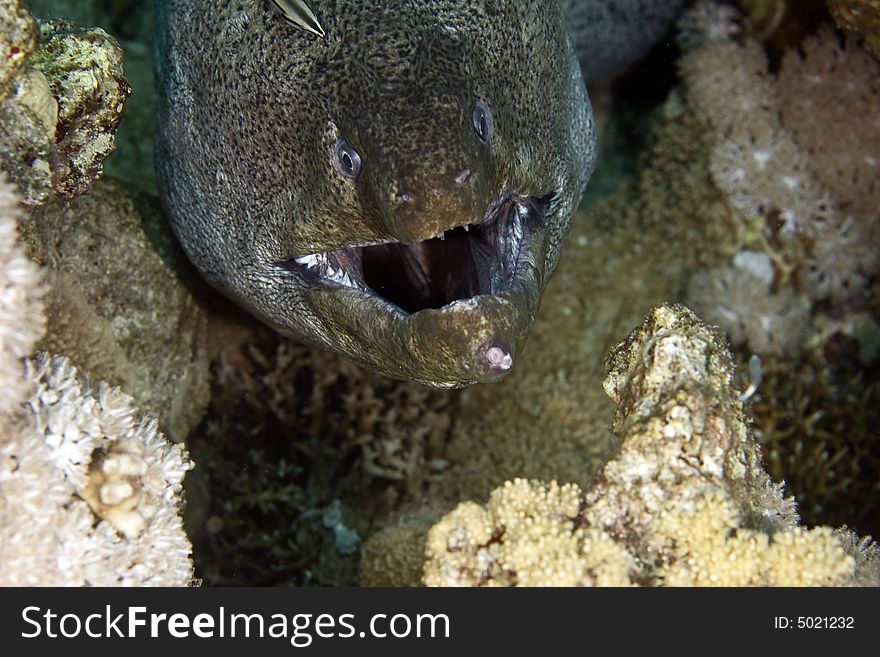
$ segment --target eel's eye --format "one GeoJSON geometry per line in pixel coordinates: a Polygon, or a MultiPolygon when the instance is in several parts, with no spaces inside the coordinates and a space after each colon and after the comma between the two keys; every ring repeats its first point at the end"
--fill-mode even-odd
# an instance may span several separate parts
{"type": "Polygon", "coordinates": [[[341,173],[346,177],[353,180],[357,179],[361,171],[362,165],[362,159],[358,152],[344,139],[340,139],[336,146],[335,153],[337,164],[341,173]]]}
{"type": "Polygon", "coordinates": [[[481,140],[487,144],[490,142],[494,129],[494,120],[491,112],[487,105],[482,100],[477,100],[474,107],[472,115],[472,120],[473,126],[481,140]]]}

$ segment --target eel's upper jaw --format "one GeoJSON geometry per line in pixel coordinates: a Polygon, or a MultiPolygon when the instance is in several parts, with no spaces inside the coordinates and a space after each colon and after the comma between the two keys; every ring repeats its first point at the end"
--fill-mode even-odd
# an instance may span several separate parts
{"type": "Polygon", "coordinates": [[[286,274],[295,276],[313,299],[312,307],[333,315],[326,321],[347,334],[347,355],[384,373],[442,387],[455,387],[501,379],[513,366],[517,351],[530,330],[542,289],[543,246],[546,218],[555,211],[558,195],[551,193],[539,196],[500,195],[477,224],[450,228],[435,238],[411,244],[391,242],[374,246],[353,246],[302,256],[276,263],[286,274]]]}

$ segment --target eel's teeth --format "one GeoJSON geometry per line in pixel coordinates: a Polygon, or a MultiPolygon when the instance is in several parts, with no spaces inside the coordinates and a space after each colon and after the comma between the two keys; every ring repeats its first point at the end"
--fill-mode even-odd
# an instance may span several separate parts
{"type": "Polygon", "coordinates": [[[466,232],[470,231],[469,230],[470,226],[469,224],[465,224],[463,227],[466,232]]]}
{"type": "Polygon", "coordinates": [[[528,214],[528,209],[524,206],[521,205],[518,209],[515,220],[513,224],[514,238],[517,244],[519,244],[523,237],[523,224],[528,214]]]}
{"type": "Polygon", "coordinates": [[[443,232],[441,232],[438,236],[441,241],[445,241],[445,231],[443,232]]]}
{"type": "Polygon", "coordinates": [[[304,256],[295,259],[295,262],[308,268],[313,268],[322,265],[327,262],[327,257],[325,253],[318,253],[304,256]]]}

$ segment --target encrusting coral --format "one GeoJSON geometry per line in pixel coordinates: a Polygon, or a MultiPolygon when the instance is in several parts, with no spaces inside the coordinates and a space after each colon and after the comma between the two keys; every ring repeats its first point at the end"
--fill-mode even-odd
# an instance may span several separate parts
{"type": "Polygon", "coordinates": [[[158,418],[162,431],[181,442],[200,421],[210,396],[210,381],[206,314],[199,302],[200,290],[197,278],[169,230],[156,198],[128,191],[124,185],[104,179],[87,195],[67,203],[52,201],[28,213],[21,230],[30,256],[43,267],[48,290],[45,298],[48,327],[37,348],[64,356],[95,379],[120,386],[143,410],[158,418]]]}
{"type": "Polygon", "coordinates": [[[121,119],[130,89],[123,75],[123,51],[117,41],[98,28],[84,29],[64,20],[38,24],[19,0],[3,0],[0,4],[0,29],[9,55],[0,72],[0,164],[21,190],[25,204],[33,206],[42,205],[54,195],[67,199],[85,193],[102,173],[103,161],[115,149],[115,133],[121,119]]]}
{"type": "Polygon", "coordinates": [[[172,445],[156,430],[156,422],[140,416],[127,395],[103,383],[91,385],[66,359],[40,354],[26,358],[43,331],[42,284],[39,269],[25,258],[15,239],[21,199],[6,181],[0,178],[0,380],[3,390],[0,400],[0,585],[190,585],[193,580],[190,544],[181,524],[182,479],[192,465],[182,447],[172,445]]]}
{"type": "Polygon", "coordinates": [[[131,88],[123,75],[123,51],[117,41],[100,28],[84,29],[68,21],[54,20],[41,24],[39,48],[31,55],[30,64],[45,76],[58,107],[53,156],[53,191],[62,199],[70,199],[87,192],[103,170],[103,161],[116,148],[115,134],[121,120],[131,88]]]}
{"type": "Polygon", "coordinates": [[[155,132],[155,84],[152,63],[152,38],[155,27],[154,3],[141,0],[76,0],[28,0],[27,4],[32,14],[42,20],[60,17],[81,25],[99,25],[118,40],[125,52],[124,67],[125,77],[131,87],[131,95],[126,103],[124,119],[115,134],[118,147],[105,162],[105,173],[112,178],[125,181],[130,187],[156,193],[153,140],[155,132]]]}
{"type": "Polygon", "coordinates": [[[844,532],[798,526],[793,501],[782,497],[780,486],[773,485],[761,466],[759,448],[749,430],[738,391],[733,386],[734,363],[722,337],[683,306],[663,306],[654,310],[645,322],[607,356],[605,390],[617,405],[613,427],[621,440],[617,454],[604,466],[587,492],[574,485],[515,480],[493,491],[486,508],[466,501],[436,524],[428,534],[424,583],[431,585],[813,585],[876,584],[880,579],[880,560],[875,547],[844,532]]]}

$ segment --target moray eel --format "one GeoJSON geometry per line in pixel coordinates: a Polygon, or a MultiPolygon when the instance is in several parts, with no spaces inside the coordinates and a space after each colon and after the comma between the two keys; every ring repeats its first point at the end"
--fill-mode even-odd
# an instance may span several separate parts
{"type": "Polygon", "coordinates": [[[596,153],[594,122],[576,54],[567,30],[567,18],[581,19],[579,3],[532,0],[157,0],[156,66],[158,83],[157,167],[163,204],[183,248],[207,281],[278,332],[336,352],[387,375],[445,388],[499,380],[512,368],[532,326],[543,290],[556,266],[570,220],[593,169],[596,153]]]}

